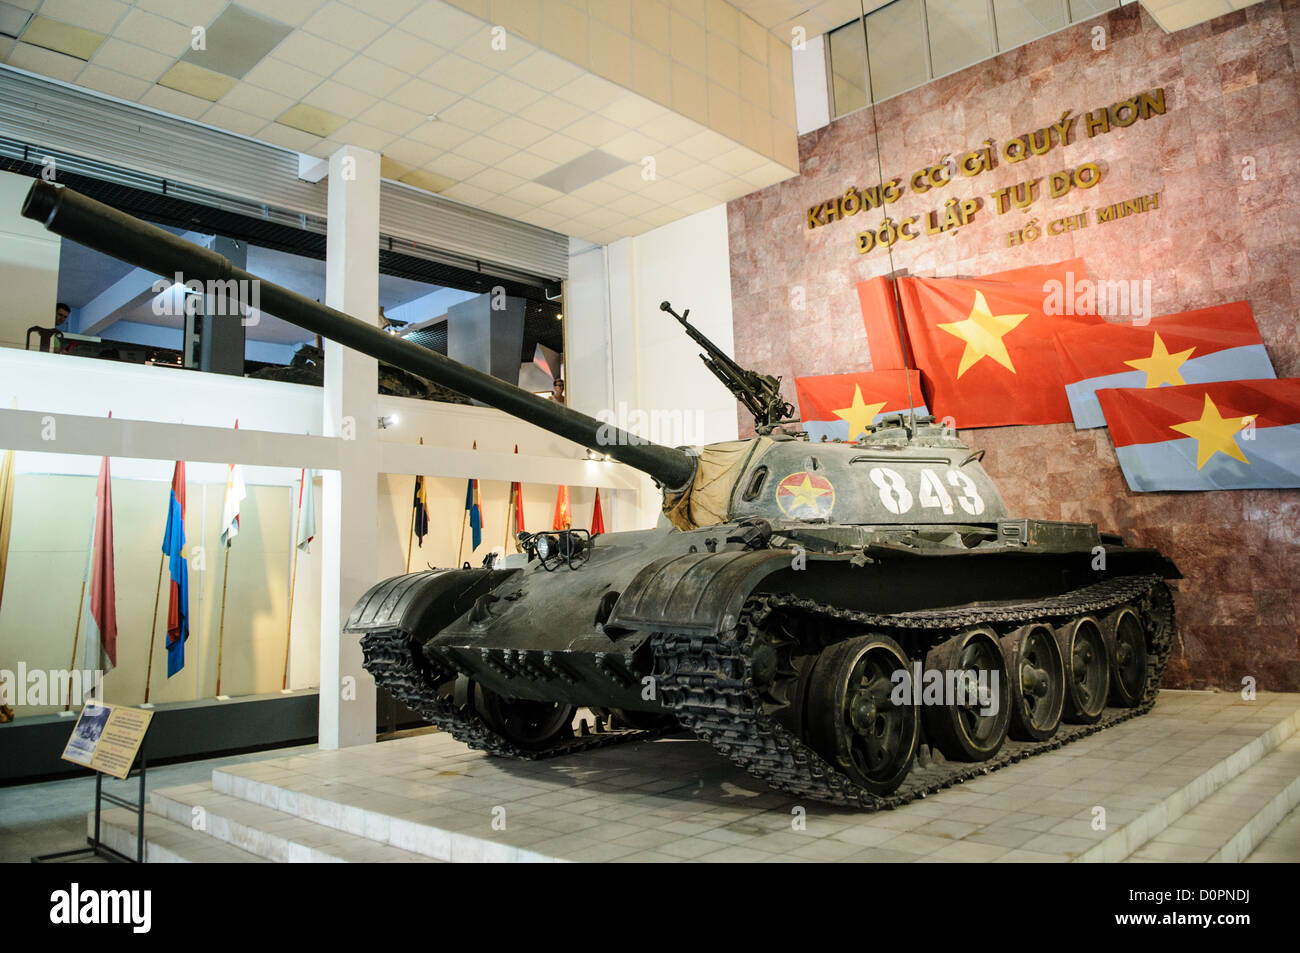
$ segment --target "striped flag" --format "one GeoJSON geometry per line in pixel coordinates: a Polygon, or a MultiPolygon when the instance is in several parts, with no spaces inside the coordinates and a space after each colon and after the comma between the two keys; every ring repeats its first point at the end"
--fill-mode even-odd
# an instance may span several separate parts
{"type": "Polygon", "coordinates": [[[1154,318],[1145,325],[1111,323],[1063,331],[1056,334],[1056,344],[1062,364],[1066,393],[1077,429],[1101,427],[1106,423],[1095,393],[1102,388],[1154,388],[1163,386],[1272,378],[1276,376],[1247,301],[1238,302],[1154,318]]]}
{"type": "Polygon", "coordinates": [[[164,555],[169,556],[169,596],[167,638],[167,674],[169,678],[181,670],[185,665],[184,647],[189,635],[188,616],[188,567],[184,553],[185,537],[186,480],[184,461],[178,461],[175,465],[170,494],[168,516],[161,549],[164,555]]]}
{"type": "MultiPolygon", "coordinates": [[[[228,547],[240,530],[240,504],[246,497],[247,493],[242,474],[242,468],[235,464],[230,464],[223,502],[222,529],[220,536],[221,543],[228,547]]],[[[235,423],[235,430],[239,427],[238,418],[235,423]]]]}
{"type": "Polygon", "coordinates": [[[478,479],[469,479],[467,485],[467,494],[465,508],[469,515],[469,522],[471,533],[471,552],[479,547],[482,537],[482,512],[478,479]]]}
{"type": "Polygon", "coordinates": [[[1300,487],[1300,378],[1190,384],[1156,388],[1104,389],[1096,392],[1129,488],[1141,492],[1168,490],[1202,490],[1300,487]]]}
{"type": "Polygon", "coordinates": [[[885,416],[906,411],[914,405],[918,414],[928,414],[921,388],[920,373],[915,370],[879,370],[868,372],[796,378],[795,382],[803,428],[814,442],[823,439],[853,441],[885,416]]]}
{"type": "Polygon", "coordinates": [[[106,455],[101,461],[96,493],[96,507],[86,573],[87,582],[87,631],[82,650],[81,669],[110,671],[116,664],[117,619],[116,614],[111,478],[109,459],[106,455]]]}
{"type": "Polygon", "coordinates": [[[602,534],[606,532],[602,512],[599,491],[600,490],[596,489],[592,521],[590,531],[591,535],[602,534]]]}
{"type": "Polygon", "coordinates": [[[425,482],[423,476],[417,476],[415,479],[413,501],[413,531],[417,540],[417,544],[421,549],[423,539],[428,532],[428,509],[425,482]]]}

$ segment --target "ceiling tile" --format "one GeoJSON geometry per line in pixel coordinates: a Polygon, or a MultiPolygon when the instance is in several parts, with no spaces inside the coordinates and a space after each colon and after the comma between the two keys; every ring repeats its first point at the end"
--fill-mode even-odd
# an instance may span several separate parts
{"type": "Polygon", "coordinates": [[[253,136],[265,126],[266,122],[260,117],[232,109],[220,103],[215,103],[200,118],[205,123],[224,129],[248,136],[253,136]]]}
{"type": "MultiPolygon", "coordinates": [[[[90,63],[85,66],[76,78],[78,84],[108,95],[127,100],[135,100],[150,88],[150,82],[90,63]]],[[[258,128],[264,125],[264,121],[259,118],[256,122],[258,128]]]]}
{"type": "Polygon", "coordinates": [[[155,85],[148,90],[138,101],[143,104],[165,112],[197,120],[211,105],[208,101],[185,93],[155,85]]]}
{"type": "Polygon", "coordinates": [[[420,0],[343,0],[348,4],[363,10],[368,14],[390,23],[396,23],[409,14],[420,4],[420,0]]]}
{"type": "Polygon", "coordinates": [[[473,136],[470,131],[444,121],[439,120],[425,123],[408,133],[406,138],[443,150],[453,149],[473,136]]]}
{"type": "Polygon", "coordinates": [[[618,202],[623,195],[623,191],[606,182],[598,180],[569,193],[597,206],[604,206],[618,202]]]}
{"type": "Polygon", "coordinates": [[[442,110],[456,102],[461,98],[459,94],[420,79],[412,79],[388,95],[387,101],[412,110],[425,117],[439,114],[442,110]]]}
{"type": "Polygon", "coordinates": [[[489,106],[480,105],[469,100],[463,100],[443,110],[439,115],[440,121],[446,121],[476,132],[481,132],[488,127],[505,119],[507,113],[489,106]]]}
{"type": "Polygon", "coordinates": [[[323,152],[327,155],[332,153],[336,149],[322,150],[321,145],[323,140],[319,137],[300,130],[278,123],[278,122],[269,123],[256,137],[283,148],[305,153],[316,154],[323,152]]]}
{"type": "Polygon", "coordinates": [[[207,27],[200,44],[192,42],[181,58],[196,65],[239,79],[247,73],[290,33],[291,28],[283,23],[244,9],[237,5],[231,5],[207,27]]]}
{"type": "Polygon", "coordinates": [[[532,209],[527,204],[501,195],[496,195],[482,202],[482,207],[497,214],[517,220],[522,215],[532,209]]]}
{"type": "Polygon", "coordinates": [[[328,137],[347,124],[346,118],[339,114],[307,104],[300,103],[293,106],[276,119],[277,124],[305,132],[321,138],[328,137]]]}
{"type": "Polygon", "coordinates": [[[509,74],[514,78],[546,92],[552,92],[583,75],[583,69],[545,50],[538,50],[509,68],[509,74]]]}
{"type": "Polygon", "coordinates": [[[409,79],[405,74],[365,55],[356,57],[340,69],[336,71],[332,78],[338,82],[378,97],[382,99],[409,79]]]}
{"type": "MultiPolygon", "coordinates": [[[[110,33],[128,10],[128,5],[117,0],[97,0],[90,2],[83,0],[46,0],[40,7],[40,17],[53,19],[102,34],[110,33]]],[[[226,0],[219,0],[223,5],[226,0]]]]}
{"type": "Polygon", "coordinates": [[[254,115],[269,120],[275,119],[293,105],[293,100],[286,96],[257,87],[245,82],[239,82],[226,96],[221,99],[220,104],[232,109],[254,115]]]}
{"type": "Polygon", "coordinates": [[[361,121],[399,136],[403,136],[427,121],[426,115],[387,101],[381,101],[372,106],[358,117],[361,121]]]}
{"type": "Polygon", "coordinates": [[[517,151],[519,148],[485,136],[476,136],[457,147],[456,154],[490,167],[495,165],[505,158],[517,151]]]}
{"type": "Polygon", "coordinates": [[[265,59],[245,75],[244,80],[249,83],[287,96],[295,100],[300,99],[323,82],[320,76],[284,62],[273,56],[265,59]]]}
{"type": "Polygon", "coordinates": [[[587,115],[587,111],[559,98],[549,96],[517,112],[523,118],[552,130],[562,128],[587,115]]]}
{"type": "Polygon", "coordinates": [[[533,179],[554,169],[559,163],[536,155],[528,151],[520,151],[498,163],[498,167],[505,171],[525,179],[533,179]]]}
{"type": "Polygon", "coordinates": [[[652,155],[663,148],[661,143],[635,130],[630,130],[601,146],[605,151],[629,162],[639,163],[644,157],[652,155]]]}
{"type": "Polygon", "coordinates": [[[133,77],[153,82],[172,65],[173,58],[119,39],[115,37],[109,37],[92,58],[91,62],[108,69],[124,73],[133,77]]]}
{"type": "Polygon", "coordinates": [[[459,181],[462,181],[482,171],[486,167],[482,164],[465,157],[448,153],[426,164],[424,168],[459,181]]]}
{"type": "Polygon", "coordinates": [[[706,162],[734,148],[734,144],[725,137],[711,130],[706,129],[696,134],[679,141],[676,148],[702,162],[706,162]]]}
{"type": "Polygon", "coordinates": [[[639,128],[644,133],[664,142],[677,142],[697,134],[704,128],[701,124],[682,116],[669,112],[659,118],[641,124],[639,128]]]}
{"type": "Polygon", "coordinates": [[[395,27],[382,35],[365,50],[365,55],[410,75],[417,75],[444,54],[445,50],[434,44],[401,29],[395,27]]]}
{"type": "Polygon", "coordinates": [[[496,74],[492,71],[457,54],[445,54],[419,74],[420,78],[462,94],[468,94],[493,78],[496,74]]]}
{"type": "Polygon", "coordinates": [[[9,65],[71,83],[85,66],[85,61],[77,58],[22,42],[18,42],[11,49],[6,59],[9,65]]]}
{"type": "MultiPolygon", "coordinates": [[[[209,25],[227,6],[228,0],[132,0],[135,7],[170,19],[189,27],[209,25]]],[[[105,0],[97,0],[92,4],[88,4],[83,0],[70,0],[88,6],[100,6],[105,0]]],[[[242,7],[250,5],[241,1],[242,7]]],[[[49,6],[50,0],[45,5],[49,6]]]]}
{"type": "Polygon", "coordinates": [[[461,42],[455,49],[459,54],[497,72],[505,71],[537,51],[537,47],[520,36],[511,34],[507,38],[506,45],[495,44],[487,26],[483,25],[482,31],[461,42]]]}
{"type": "Polygon", "coordinates": [[[175,22],[138,9],[132,9],[113,32],[116,38],[174,58],[189,49],[192,38],[191,30],[175,22]]]}
{"type": "Polygon", "coordinates": [[[736,148],[712,160],[716,167],[735,176],[751,171],[761,165],[767,160],[746,148],[736,148]]]}
{"type": "Polygon", "coordinates": [[[476,91],[473,97],[475,101],[509,112],[514,112],[540,100],[544,94],[537,90],[505,75],[501,75],[489,81],[476,91]]]}
{"type": "Polygon", "coordinates": [[[579,198],[567,195],[541,207],[545,210],[568,217],[573,217],[584,214],[594,208],[591,204],[579,198]]]}
{"type": "MultiPolygon", "coordinates": [[[[589,0],[589,9],[592,16],[596,17],[626,34],[631,34],[631,0],[589,0]]],[[[700,0],[692,0],[697,5],[700,0]]]]}
{"type": "Polygon", "coordinates": [[[625,95],[626,91],[618,86],[592,74],[586,74],[554,91],[560,98],[587,109],[600,109],[625,95]]]}
{"type": "Polygon", "coordinates": [[[481,202],[491,199],[494,193],[488,190],[462,183],[458,183],[443,190],[442,195],[452,198],[471,206],[479,207],[481,202]]]}
{"type": "Polygon", "coordinates": [[[625,133],[627,128],[614,121],[598,115],[591,114],[564,128],[563,134],[594,147],[599,147],[625,133]]]}
{"type": "Polygon", "coordinates": [[[441,193],[447,188],[455,184],[453,180],[422,169],[416,169],[402,176],[400,180],[405,183],[432,193],[441,193]]]}
{"type": "Polygon", "coordinates": [[[399,139],[389,144],[385,149],[385,154],[390,156],[413,167],[423,166],[432,160],[439,154],[439,150],[432,146],[409,139],[399,139]]]}
{"type": "Polygon", "coordinates": [[[654,102],[634,93],[629,93],[597,110],[599,114],[631,128],[635,128],[668,114],[669,110],[654,102]]]}
{"type": "Polygon", "coordinates": [[[236,82],[235,78],[183,61],[179,61],[158,80],[159,85],[198,97],[214,103],[232,89],[236,82]]]}
{"type": "Polygon", "coordinates": [[[358,50],[370,44],[388,28],[385,23],[337,0],[330,0],[301,26],[307,32],[324,38],[352,50],[358,50]]]}
{"type": "Polygon", "coordinates": [[[500,142],[511,144],[517,149],[525,148],[538,142],[550,135],[550,130],[515,116],[511,116],[486,128],[484,134],[500,142]]]}
{"type": "Polygon", "coordinates": [[[558,163],[568,162],[589,151],[587,145],[560,134],[554,134],[530,147],[529,151],[558,163]]]}
{"type": "Polygon", "coordinates": [[[23,43],[70,56],[85,61],[89,60],[105,39],[105,34],[37,15],[30,21],[21,38],[23,43]]]}
{"type": "Polygon", "coordinates": [[[272,55],[278,60],[322,76],[328,76],[354,56],[352,51],[322,38],[296,30],[275,48],[272,55]]]}
{"type": "Polygon", "coordinates": [[[374,151],[380,152],[391,142],[396,138],[393,133],[357,121],[353,121],[327,134],[334,138],[347,144],[374,151]]]}
{"type": "Polygon", "coordinates": [[[302,102],[333,112],[350,119],[356,117],[377,102],[375,97],[345,86],[331,80],[326,80],[304,97],[302,102]]]}
{"type": "Polygon", "coordinates": [[[480,20],[437,0],[427,0],[397,24],[403,30],[444,47],[453,48],[475,34],[482,33],[486,38],[489,34],[489,26],[480,20]]]}
{"type": "Polygon", "coordinates": [[[293,26],[299,26],[324,5],[325,0],[239,0],[240,5],[293,26]]]}

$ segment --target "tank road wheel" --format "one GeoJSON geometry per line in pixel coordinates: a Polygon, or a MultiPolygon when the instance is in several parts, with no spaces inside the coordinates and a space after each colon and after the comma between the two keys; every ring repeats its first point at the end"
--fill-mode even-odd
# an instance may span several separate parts
{"type": "Polygon", "coordinates": [[[1110,701],[1117,706],[1127,708],[1136,707],[1143,700],[1147,679],[1147,651],[1144,627],[1137,614],[1131,607],[1124,606],[1107,618],[1104,627],[1109,655],[1111,674],[1110,701]]]}
{"type": "MultiPolygon", "coordinates": [[[[950,761],[983,761],[995,756],[1005,741],[1011,714],[1011,686],[999,641],[992,629],[974,628],[963,632],[932,648],[926,658],[926,679],[935,678],[929,672],[938,672],[943,682],[943,703],[925,705],[924,714],[928,737],[950,761]]],[[[927,701],[926,684],[922,685],[922,699],[927,701]]]]}
{"type": "Polygon", "coordinates": [[[1093,724],[1099,720],[1104,710],[1110,685],[1108,653],[1102,631],[1095,619],[1086,615],[1057,628],[1056,637],[1066,667],[1066,694],[1064,720],[1078,724],[1093,724]]]}
{"type": "Polygon", "coordinates": [[[1010,689],[1011,715],[1009,734],[1014,740],[1045,741],[1055,733],[1062,718],[1065,696],[1065,670],[1059,647],[1051,628],[1041,624],[1031,624],[1021,628],[1003,638],[1001,643],[1011,683],[1010,689]]]}
{"type": "Polygon", "coordinates": [[[576,712],[575,706],[560,703],[542,702],[523,699],[508,700],[481,685],[476,685],[476,710],[490,728],[525,750],[540,751],[572,736],[572,725],[576,712]]]}
{"type": "Polygon", "coordinates": [[[919,725],[915,707],[910,698],[902,706],[894,703],[894,672],[909,670],[908,658],[896,641],[884,636],[864,636],[832,645],[820,655],[808,678],[806,733],[811,746],[869,792],[882,797],[897,789],[911,768],[919,737],[919,725]]]}

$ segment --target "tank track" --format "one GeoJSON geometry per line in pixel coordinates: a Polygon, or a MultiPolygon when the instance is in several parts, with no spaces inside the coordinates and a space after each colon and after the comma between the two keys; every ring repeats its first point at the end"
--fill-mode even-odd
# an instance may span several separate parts
{"type": "Polygon", "coordinates": [[[595,733],[581,733],[540,750],[523,748],[494,730],[479,716],[464,706],[456,704],[454,696],[438,694],[437,685],[428,678],[417,661],[421,643],[410,634],[397,629],[369,633],[361,639],[365,668],[387,691],[413,711],[467,746],[496,756],[532,760],[561,756],[585,750],[658,737],[665,732],[639,729],[602,729],[602,722],[597,718],[595,733]]]}
{"type": "Polygon", "coordinates": [[[1064,745],[1149,711],[1155,702],[1173,637],[1173,609],[1168,587],[1156,576],[1135,576],[1116,579],[1037,601],[881,615],[834,607],[786,594],[757,596],[747,601],[734,628],[717,635],[656,633],[651,640],[661,701],[695,734],[769,786],[794,796],[870,809],[892,809],[952,785],[1064,745]],[[960,629],[977,624],[1045,622],[1114,608],[1131,602],[1145,621],[1150,642],[1147,686],[1140,706],[1126,709],[1107,707],[1098,723],[1087,725],[1062,724],[1050,741],[1020,742],[1008,739],[994,759],[976,763],[936,761],[925,767],[915,765],[899,789],[885,798],[871,794],[832,765],[768,712],[755,686],[750,654],[762,638],[764,625],[776,612],[791,611],[822,620],[837,620],[916,643],[917,630],[929,630],[932,644],[941,641],[960,629]]]}

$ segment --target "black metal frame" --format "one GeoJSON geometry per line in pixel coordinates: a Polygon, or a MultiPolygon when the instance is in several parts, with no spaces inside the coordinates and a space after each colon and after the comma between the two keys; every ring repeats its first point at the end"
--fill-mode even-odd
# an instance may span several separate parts
{"type": "Polygon", "coordinates": [[[44,863],[82,856],[98,856],[118,862],[144,863],[144,820],[146,804],[146,790],[147,760],[143,744],[137,758],[138,767],[133,768],[124,780],[128,780],[133,776],[139,776],[139,801],[131,801],[103,789],[104,774],[95,771],[95,823],[93,836],[87,836],[88,847],[35,856],[31,858],[31,863],[44,863]],[[102,842],[101,837],[103,804],[104,800],[137,814],[137,850],[134,858],[120,852],[102,842]]]}

